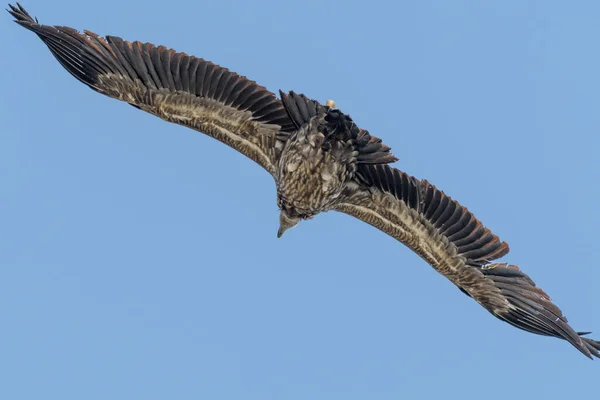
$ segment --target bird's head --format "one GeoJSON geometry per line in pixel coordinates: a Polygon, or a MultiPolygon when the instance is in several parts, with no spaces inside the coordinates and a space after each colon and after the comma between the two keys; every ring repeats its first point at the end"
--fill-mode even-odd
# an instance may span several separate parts
{"type": "Polygon", "coordinates": [[[279,228],[277,233],[277,237],[280,238],[286,230],[290,229],[297,225],[302,219],[300,216],[294,215],[289,213],[283,208],[280,212],[280,223],[279,228]]]}
{"type": "Polygon", "coordinates": [[[288,204],[280,199],[279,205],[280,211],[280,223],[277,235],[280,239],[284,232],[296,226],[300,221],[312,219],[315,213],[311,213],[306,210],[302,210],[288,204]]]}

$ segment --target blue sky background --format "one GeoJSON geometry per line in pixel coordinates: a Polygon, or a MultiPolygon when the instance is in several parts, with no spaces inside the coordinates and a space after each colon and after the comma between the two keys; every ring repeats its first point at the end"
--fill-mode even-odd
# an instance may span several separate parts
{"type": "MultiPolygon", "coordinates": [[[[591,362],[564,341],[527,334],[495,319],[404,246],[364,223],[342,214],[325,213],[276,239],[278,215],[274,182],[259,166],[216,141],[94,93],[65,72],[39,40],[4,16],[0,24],[0,92],[0,399],[345,399],[450,398],[473,399],[539,398],[558,399],[596,396],[600,361],[591,362]]],[[[558,303],[576,330],[592,330],[600,338],[600,278],[598,252],[600,177],[600,4],[595,1],[410,1],[390,2],[173,0],[154,5],[145,0],[91,2],[23,0],[23,5],[43,22],[161,44],[214,61],[253,79],[271,89],[297,90],[322,101],[331,97],[362,126],[383,139],[400,159],[396,167],[432,182],[465,205],[512,248],[505,260],[520,266],[558,303]]]]}

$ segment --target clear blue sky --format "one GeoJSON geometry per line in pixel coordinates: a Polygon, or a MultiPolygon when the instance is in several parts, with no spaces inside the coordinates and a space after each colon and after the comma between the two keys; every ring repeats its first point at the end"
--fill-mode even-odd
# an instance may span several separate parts
{"type": "MultiPolygon", "coordinates": [[[[258,165],[206,136],[165,122],[88,89],[63,70],[40,40],[3,15],[1,23],[0,171],[0,399],[389,399],[444,398],[478,399],[535,398],[556,399],[596,397],[600,361],[591,362],[564,341],[527,334],[497,320],[401,244],[370,226],[343,214],[325,213],[276,239],[278,215],[274,182],[258,165]]],[[[151,6],[147,0],[64,1],[23,0],[23,5],[43,22],[161,44],[214,61],[253,79],[271,89],[295,90],[320,100],[332,98],[362,126],[383,139],[400,159],[396,167],[432,182],[465,205],[512,248],[505,260],[518,265],[552,296],[576,330],[592,330],[600,339],[600,263],[598,256],[600,177],[600,4],[596,1],[425,1],[397,2],[172,0],[151,6]]]]}

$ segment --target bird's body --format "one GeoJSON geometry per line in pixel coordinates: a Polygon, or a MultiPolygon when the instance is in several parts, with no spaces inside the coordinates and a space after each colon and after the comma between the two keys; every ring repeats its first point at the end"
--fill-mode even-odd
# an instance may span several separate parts
{"type": "Polygon", "coordinates": [[[323,105],[302,95],[280,92],[281,99],[260,85],[213,63],[149,43],[131,42],[109,36],[102,38],[91,32],[80,33],[69,27],[41,25],[20,6],[11,6],[9,11],[19,24],[38,35],[65,69],[80,81],[99,93],[123,101],[165,120],[192,128],[218,140],[237,150],[262,166],[275,179],[280,217],[279,236],[302,220],[309,219],[322,212],[333,210],[353,216],[379,229],[406,245],[469,296],[498,318],[523,330],[566,340],[588,357],[600,357],[600,342],[589,339],[572,329],[558,307],[553,304],[547,294],[516,266],[496,261],[508,253],[509,247],[487,228],[467,209],[425,180],[420,180],[388,165],[397,160],[379,138],[358,127],[350,117],[338,110],[331,101],[323,105]]]}
{"type": "Polygon", "coordinates": [[[362,163],[384,163],[397,160],[389,151],[389,147],[383,145],[379,139],[372,136],[366,131],[358,128],[351,118],[336,109],[321,105],[301,95],[292,94],[281,93],[284,105],[298,128],[288,139],[279,159],[275,180],[277,187],[278,205],[281,210],[281,226],[279,236],[287,229],[303,219],[309,219],[319,213],[334,209],[343,199],[342,195],[348,186],[358,184],[357,167],[362,163]],[[312,106],[306,114],[302,115],[299,108],[306,106],[312,106]]]}
{"type": "Polygon", "coordinates": [[[292,217],[309,218],[320,212],[330,210],[342,191],[345,184],[351,177],[350,169],[352,161],[353,147],[346,144],[342,138],[324,137],[331,128],[326,122],[322,116],[316,116],[298,130],[287,142],[278,164],[276,179],[279,207],[292,217]]]}

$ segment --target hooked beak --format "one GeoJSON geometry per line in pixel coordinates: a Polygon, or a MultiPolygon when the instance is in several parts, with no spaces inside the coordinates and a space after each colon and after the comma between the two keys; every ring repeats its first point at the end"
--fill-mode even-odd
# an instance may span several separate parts
{"type": "Polygon", "coordinates": [[[277,238],[281,238],[286,229],[285,229],[280,226],[277,233],[277,238]]]}
{"type": "Polygon", "coordinates": [[[282,210],[280,213],[280,225],[277,234],[277,238],[281,238],[283,234],[286,230],[290,229],[295,226],[300,222],[301,218],[290,217],[285,213],[282,210]]]}

